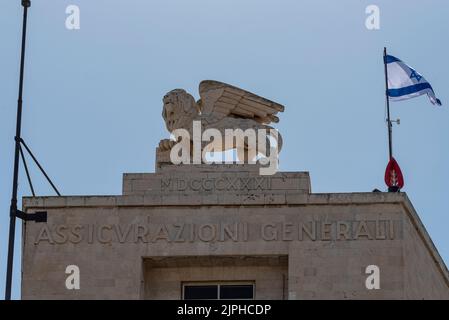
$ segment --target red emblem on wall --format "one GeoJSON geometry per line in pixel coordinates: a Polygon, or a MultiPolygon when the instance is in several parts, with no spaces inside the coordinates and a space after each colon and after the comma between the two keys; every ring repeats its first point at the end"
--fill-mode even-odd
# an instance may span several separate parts
{"type": "Polygon", "coordinates": [[[385,181],[386,185],[390,188],[395,188],[402,189],[404,185],[404,179],[400,168],[397,162],[394,158],[391,158],[386,168],[385,175],[385,181]]]}

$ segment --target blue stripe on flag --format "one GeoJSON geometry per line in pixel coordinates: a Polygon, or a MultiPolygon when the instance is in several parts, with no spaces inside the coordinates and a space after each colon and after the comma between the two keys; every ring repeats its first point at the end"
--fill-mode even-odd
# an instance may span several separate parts
{"type": "Polygon", "coordinates": [[[389,55],[387,55],[384,60],[385,60],[386,65],[387,64],[395,62],[400,62],[402,61],[397,58],[393,56],[389,55]]]}
{"type": "Polygon", "coordinates": [[[430,84],[428,83],[419,83],[421,84],[417,84],[410,86],[397,89],[389,89],[388,92],[388,96],[393,97],[399,97],[415,93],[427,89],[433,90],[430,84]]]}

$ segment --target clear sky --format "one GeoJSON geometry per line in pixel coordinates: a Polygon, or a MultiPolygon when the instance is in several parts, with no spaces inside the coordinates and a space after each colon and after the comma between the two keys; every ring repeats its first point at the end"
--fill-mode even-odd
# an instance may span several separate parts
{"type": "MultiPolygon", "coordinates": [[[[432,106],[426,97],[392,104],[392,118],[401,118],[401,125],[394,128],[394,153],[405,175],[405,189],[444,260],[449,264],[449,167],[449,41],[449,2],[445,0],[343,0],[339,1],[323,0],[68,0],[32,0],[29,19],[24,97],[23,136],[64,195],[120,194],[122,172],[150,172],[154,170],[155,148],[160,139],[168,137],[161,116],[162,96],[173,88],[184,88],[198,98],[198,85],[201,80],[214,79],[238,86],[285,105],[285,110],[277,127],[283,135],[284,143],[279,168],[284,171],[310,171],[313,192],[369,192],[376,188],[386,190],[383,179],[388,156],[382,54],[383,46],[425,76],[445,105],[439,108],[432,106]],[[78,5],[81,13],[81,30],[69,30],[65,28],[66,7],[71,4],[78,5]],[[365,9],[370,3],[380,7],[380,30],[367,30],[365,9]]],[[[22,10],[19,0],[0,1],[0,294],[3,298],[11,191],[22,10]]],[[[20,298],[20,223],[18,223],[13,298],[20,298]]],[[[37,195],[53,195],[52,189],[29,161],[37,195]]],[[[30,195],[22,167],[19,195],[30,195]]]]}

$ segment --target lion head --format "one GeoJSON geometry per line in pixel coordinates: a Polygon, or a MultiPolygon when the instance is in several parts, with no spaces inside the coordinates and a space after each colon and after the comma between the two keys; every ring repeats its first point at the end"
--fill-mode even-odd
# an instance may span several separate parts
{"type": "Polygon", "coordinates": [[[189,124],[198,113],[198,106],[193,96],[188,93],[182,89],[176,89],[169,92],[164,96],[163,101],[163,107],[162,116],[165,121],[167,130],[171,132],[176,129],[183,128],[188,128],[189,124]]]}

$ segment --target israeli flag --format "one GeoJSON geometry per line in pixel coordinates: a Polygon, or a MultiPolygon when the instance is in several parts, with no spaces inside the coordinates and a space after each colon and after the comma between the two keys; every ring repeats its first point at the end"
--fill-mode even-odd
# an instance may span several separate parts
{"type": "Polygon", "coordinates": [[[427,94],[432,104],[441,106],[442,104],[440,100],[436,98],[434,91],[429,82],[427,82],[423,76],[394,56],[388,55],[384,58],[387,65],[388,81],[388,95],[391,101],[397,101],[410,99],[425,94],[427,94]]]}

